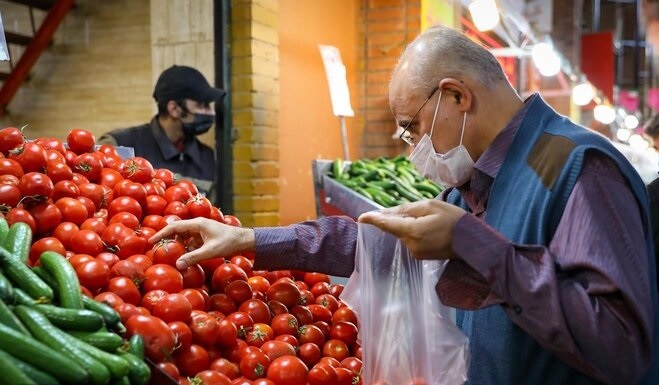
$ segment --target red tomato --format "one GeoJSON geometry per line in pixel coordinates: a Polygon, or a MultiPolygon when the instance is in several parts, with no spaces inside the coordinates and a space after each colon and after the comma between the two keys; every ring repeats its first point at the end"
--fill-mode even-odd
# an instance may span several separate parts
{"type": "Polygon", "coordinates": [[[186,219],[190,218],[189,212],[187,207],[186,207],[185,203],[178,201],[174,201],[168,203],[164,210],[164,215],[176,215],[182,219],[186,219]]]}
{"type": "Polygon", "coordinates": [[[115,263],[111,268],[111,277],[125,277],[130,279],[134,282],[139,285],[145,279],[144,271],[143,267],[137,264],[136,262],[127,259],[125,260],[121,260],[115,263]]]}
{"type": "Polygon", "coordinates": [[[93,291],[97,289],[101,289],[107,286],[110,278],[110,268],[104,263],[96,260],[92,260],[79,265],[76,269],[76,273],[82,286],[84,286],[93,291]]]}
{"type": "Polygon", "coordinates": [[[55,228],[58,224],[62,222],[62,214],[55,204],[45,202],[39,203],[29,209],[30,213],[34,219],[36,224],[36,234],[46,234],[55,228]]]}
{"type": "Polygon", "coordinates": [[[214,206],[212,207],[211,208],[211,212],[210,219],[215,220],[215,221],[224,223],[225,222],[223,213],[222,213],[220,209],[214,206]]]}
{"type": "Polygon", "coordinates": [[[124,277],[115,277],[110,279],[107,285],[107,290],[111,292],[115,293],[121,297],[124,301],[124,302],[132,304],[136,306],[140,303],[141,299],[141,295],[138,288],[132,280],[128,278],[124,277]]]}
{"type": "Polygon", "coordinates": [[[1,174],[3,170],[0,170],[0,184],[4,185],[5,184],[14,186],[18,187],[19,178],[13,175],[9,174],[1,174]]]}
{"type": "Polygon", "coordinates": [[[296,318],[292,314],[284,313],[273,316],[271,322],[271,326],[275,335],[289,334],[293,335],[297,335],[298,329],[298,323],[296,318]]]}
{"type": "Polygon", "coordinates": [[[323,294],[315,298],[315,303],[322,306],[326,308],[333,314],[339,307],[339,302],[335,297],[330,294],[323,294]]]}
{"type": "Polygon", "coordinates": [[[363,363],[362,362],[359,358],[353,357],[348,357],[341,361],[341,366],[347,368],[351,370],[355,376],[361,375],[363,363]]]}
{"type": "Polygon", "coordinates": [[[67,164],[62,161],[56,160],[48,160],[45,168],[45,172],[54,183],[56,183],[60,181],[69,180],[72,178],[73,174],[72,170],[67,164]]]}
{"type": "Polygon", "coordinates": [[[198,344],[208,347],[210,347],[214,345],[218,337],[219,331],[219,323],[215,317],[202,311],[192,311],[192,319],[189,325],[192,331],[193,341],[198,344]]]}
{"type": "Polygon", "coordinates": [[[253,265],[252,261],[245,257],[241,255],[236,255],[236,256],[231,257],[230,262],[237,265],[244,270],[248,277],[252,277],[253,275],[253,265]]]}
{"type": "Polygon", "coordinates": [[[64,197],[75,198],[79,196],[79,187],[75,183],[70,180],[63,180],[54,184],[53,192],[52,193],[52,198],[54,202],[64,197]]]}
{"type": "Polygon", "coordinates": [[[136,334],[141,335],[144,341],[145,347],[145,352],[148,357],[155,362],[159,362],[170,356],[174,349],[175,343],[175,338],[173,333],[166,323],[158,318],[153,316],[141,315],[133,315],[126,321],[127,339],[136,334]]]}
{"type": "Polygon", "coordinates": [[[235,324],[238,330],[238,336],[243,339],[247,334],[254,326],[254,322],[250,315],[244,312],[240,311],[236,311],[227,315],[225,319],[227,319],[235,324]]]}
{"type": "Polygon", "coordinates": [[[296,357],[292,356],[283,356],[274,360],[270,365],[267,372],[267,378],[272,381],[277,385],[306,385],[309,371],[303,361],[296,357]]]}
{"type": "Polygon", "coordinates": [[[95,137],[92,133],[88,131],[83,129],[75,128],[70,131],[67,136],[67,142],[69,149],[77,154],[82,154],[88,152],[92,152],[95,144],[95,137]]]}
{"type": "Polygon", "coordinates": [[[340,284],[331,284],[329,290],[329,294],[333,295],[334,297],[338,299],[340,296],[344,288],[344,286],[340,284]]]}
{"type": "Polygon", "coordinates": [[[178,369],[174,363],[170,362],[161,362],[157,364],[157,367],[172,378],[175,379],[179,377],[180,373],[178,369]]]}
{"type": "Polygon", "coordinates": [[[313,287],[316,283],[321,282],[330,283],[330,278],[327,274],[315,272],[306,272],[303,279],[306,284],[310,287],[313,287]]]}
{"type": "Polygon", "coordinates": [[[238,336],[238,329],[234,323],[230,320],[225,318],[220,320],[218,324],[218,335],[216,339],[216,343],[220,346],[224,348],[236,346],[238,344],[237,340],[238,336]]]}
{"type": "Polygon", "coordinates": [[[136,217],[141,218],[143,212],[142,208],[137,200],[131,197],[127,196],[121,196],[112,200],[108,205],[108,215],[111,217],[120,212],[129,212],[135,215],[136,217]]]}
{"type": "Polygon", "coordinates": [[[310,369],[308,379],[309,385],[337,385],[338,379],[335,369],[331,366],[327,364],[323,363],[318,363],[310,369]]]}
{"type": "Polygon", "coordinates": [[[257,350],[257,351],[250,352],[241,358],[240,365],[241,374],[248,379],[253,380],[262,377],[266,376],[267,369],[270,363],[270,358],[262,352],[257,350]]]}
{"type": "Polygon", "coordinates": [[[152,215],[162,216],[168,203],[163,197],[156,195],[148,195],[146,198],[146,204],[145,202],[144,212],[147,216],[152,215]]]}
{"type": "Polygon", "coordinates": [[[170,265],[160,264],[154,264],[145,270],[145,279],[142,286],[144,291],[159,289],[163,290],[169,293],[177,293],[183,289],[183,278],[180,272],[170,265]]]}
{"type": "Polygon", "coordinates": [[[38,240],[31,245],[29,253],[29,259],[34,266],[38,261],[42,253],[46,251],[53,251],[63,255],[66,253],[66,249],[60,240],[55,237],[45,237],[38,240]]]}
{"type": "Polygon", "coordinates": [[[103,165],[101,161],[94,155],[90,153],[82,153],[75,158],[72,163],[72,170],[84,176],[91,182],[95,183],[100,182],[103,165]]]}
{"type": "Polygon", "coordinates": [[[165,264],[175,266],[176,262],[186,251],[185,246],[181,242],[171,239],[162,239],[153,246],[153,264],[165,264]]]}
{"type": "Polygon", "coordinates": [[[325,336],[320,328],[314,325],[304,325],[300,327],[298,333],[299,333],[298,338],[300,344],[310,343],[314,343],[320,347],[324,345],[325,341],[325,336]]]}
{"type": "Polygon", "coordinates": [[[56,227],[53,231],[52,235],[61,241],[65,249],[70,249],[70,241],[73,236],[79,229],[77,225],[73,223],[69,222],[63,222],[56,226],[56,227]]]}
{"type": "Polygon", "coordinates": [[[123,176],[117,171],[111,168],[106,167],[102,168],[100,177],[99,184],[107,187],[111,189],[119,182],[123,180],[123,176]]]}
{"type": "Polygon", "coordinates": [[[125,259],[132,262],[133,262],[140,266],[143,270],[144,271],[151,266],[152,266],[152,261],[150,258],[143,254],[135,254],[125,259]]]}
{"type": "Polygon", "coordinates": [[[212,361],[209,368],[225,375],[232,380],[238,378],[240,375],[240,371],[239,366],[225,358],[219,358],[212,361]]]}
{"type": "Polygon", "coordinates": [[[90,230],[96,233],[101,236],[107,227],[106,223],[101,219],[94,217],[90,218],[86,218],[80,226],[80,230],[90,230]]]}
{"type": "Polygon", "coordinates": [[[202,385],[231,385],[231,379],[225,375],[216,371],[212,370],[203,370],[194,377],[193,381],[200,381],[199,384],[202,385]]]}
{"type": "MultiPolygon", "coordinates": [[[[314,304],[316,300],[314,296],[309,290],[301,289],[300,292],[300,299],[299,304],[304,305],[314,304]]],[[[299,280],[295,283],[300,282],[299,280]]]]}
{"type": "Polygon", "coordinates": [[[183,270],[182,273],[184,281],[184,288],[198,288],[204,285],[205,279],[205,273],[203,269],[200,265],[192,265],[183,270]]]}
{"type": "Polygon", "coordinates": [[[20,177],[18,187],[20,189],[22,196],[29,197],[33,200],[38,201],[46,200],[52,197],[54,185],[50,178],[46,175],[39,172],[29,172],[20,177]]]}
{"type": "Polygon", "coordinates": [[[62,197],[55,202],[56,206],[61,212],[62,216],[62,220],[80,225],[88,218],[89,214],[87,209],[83,203],[77,199],[69,197],[62,197]]]}
{"type": "Polygon", "coordinates": [[[146,191],[147,196],[151,195],[160,196],[160,197],[164,196],[165,190],[164,183],[152,182],[150,182],[143,185],[146,191]]]}
{"type": "Polygon", "coordinates": [[[178,185],[174,185],[169,187],[165,191],[164,197],[168,203],[176,201],[181,202],[185,202],[193,196],[188,189],[184,187],[178,185]]]}
{"type": "Polygon", "coordinates": [[[249,346],[261,347],[265,342],[270,341],[274,338],[274,334],[271,327],[267,324],[263,323],[256,323],[255,321],[253,328],[246,334],[245,340],[249,346]]]}
{"type": "Polygon", "coordinates": [[[188,288],[180,291],[179,294],[183,295],[189,302],[191,304],[192,310],[197,310],[206,311],[206,302],[203,294],[199,290],[195,289],[188,288]]]}
{"type": "Polygon", "coordinates": [[[186,201],[185,205],[188,210],[189,216],[191,218],[201,217],[210,218],[212,204],[208,199],[198,193],[186,201]]]}
{"type": "Polygon", "coordinates": [[[115,196],[129,196],[135,199],[142,206],[146,206],[146,200],[147,194],[146,190],[142,184],[126,179],[115,185],[113,191],[115,196]]]}
{"type": "Polygon", "coordinates": [[[283,341],[277,340],[271,340],[264,342],[261,346],[261,350],[269,357],[271,361],[279,357],[287,355],[296,356],[296,351],[293,345],[283,341]]]}
{"type": "Polygon", "coordinates": [[[185,322],[177,321],[172,322],[168,322],[168,326],[172,331],[174,333],[177,344],[176,345],[176,349],[184,349],[189,347],[192,343],[192,333],[190,328],[185,322]]]}
{"type": "Polygon", "coordinates": [[[140,225],[140,220],[133,214],[129,212],[119,212],[110,218],[109,224],[116,223],[121,223],[125,225],[128,229],[134,230],[138,229],[140,225]]]}
{"type": "Polygon", "coordinates": [[[301,297],[299,288],[295,285],[293,281],[289,279],[285,279],[283,280],[279,280],[270,286],[266,293],[268,300],[276,300],[282,303],[289,308],[293,307],[299,303],[301,297]]]}
{"type": "MultiPolygon", "coordinates": [[[[240,304],[239,311],[249,314],[252,319],[255,323],[264,323],[269,324],[271,320],[271,316],[269,307],[266,303],[258,299],[250,299],[240,304]]],[[[226,294],[229,295],[229,293],[226,294]]]]}
{"type": "Polygon", "coordinates": [[[117,249],[116,253],[121,259],[125,259],[132,255],[139,254],[143,254],[148,246],[149,245],[147,240],[137,235],[133,232],[132,234],[120,240],[117,245],[117,249]]]}
{"type": "Polygon", "coordinates": [[[330,339],[324,343],[322,350],[323,356],[332,357],[340,361],[348,357],[350,354],[348,347],[345,342],[335,339],[330,339]]]}
{"type": "Polygon", "coordinates": [[[142,298],[141,302],[141,306],[145,307],[152,314],[156,304],[166,297],[170,293],[168,293],[163,290],[157,289],[146,292],[142,298]]]}
{"type": "Polygon", "coordinates": [[[73,267],[75,269],[79,266],[89,261],[95,260],[95,258],[90,255],[86,254],[75,254],[68,258],[69,262],[73,267]]]}
{"type": "Polygon", "coordinates": [[[219,292],[224,292],[229,283],[236,280],[240,280],[247,281],[247,276],[245,272],[238,266],[234,264],[230,263],[224,263],[216,268],[213,274],[212,279],[212,288],[219,292]]]}
{"type": "Polygon", "coordinates": [[[80,230],[74,234],[70,241],[71,245],[71,250],[77,253],[82,254],[86,254],[94,256],[104,251],[104,247],[101,238],[98,234],[93,231],[89,230],[80,230]]]}
{"type": "Polygon", "coordinates": [[[9,158],[18,162],[26,173],[31,172],[42,172],[46,166],[47,158],[46,152],[39,144],[32,142],[26,142],[10,151],[9,158]]]}
{"type": "Polygon", "coordinates": [[[336,339],[340,340],[344,342],[349,346],[355,345],[357,338],[358,330],[357,326],[350,322],[344,321],[339,321],[332,324],[330,331],[330,336],[332,339],[336,339]]]}
{"type": "Polygon", "coordinates": [[[119,315],[122,323],[125,323],[131,316],[135,315],[142,314],[139,309],[135,305],[127,303],[122,303],[113,307],[114,309],[119,315]]]}
{"type": "Polygon", "coordinates": [[[13,185],[5,184],[0,184],[0,206],[3,206],[5,208],[12,208],[17,206],[22,196],[20,190],[17,186],[13,185]]]}
{"type": "Polygon", "coordinates": [[[86,182],[88,183],[77,184],[80,196],[85,197],[91,200],[96,208],[106,207],[105,201],[105,197],[103,188],[99,185],[92,183],[86,182]]]}
{"type": "Polygon", "coordinates": [[[0,174],[5,175],[12,175],[18,178],[25,174],[23,168],[16,160],[8,158],[0,158],[0,174]]]}
{"type": "Polygon", "coordinates": [[[179,321],[187,323],[190,319],[192,310],[192,306],[185,296],[177,293],[173,294],[169,294],[155,305],[152,314],[157,317],[160,318],[166,322],[172,322],[179,321]]]}
{"type": "Polygon", "coordinates": [[[315,296],[313,297],[318,297],[324,294],[328,294],[329,292],[329,287],[330,285],[326,282],[319,282],[311,286],[310,292],[315,296]]]}
{"type": "Polygon", "coordinates": [[[108,252],[101,252],[94,258],[100,261],[105,263],[111,270],[111,279],[112,277],[112,269],[116,263],[120,262],[119,258],[116,254],[108,252]]]}
{"type": "Polygon", "coordinates": [[[264,277],[255,275],[249,277],[247,282],[249,284],[253,291],[261,292],[262,293],[266,293],[269,287],[270,287],[270,283],[264,277]]]}
{"type": "Polygon", "coordinates": [[[124,303],[123,299],[116,294],[117,293],[107,292],[108,291],[97,294],[94,298],[95,301],[104,303],[108,305],[113,308],[115,308],[124,303]]]}
{"type": "Polygon", "coordinates": [[[0,150],[4,155],[8,155],[9,151],[22,144],[26,141],[25,140],[22,129],[20,129],[13,127],[6,127],[0,130],[0,150]]]}
{"type": "Polygon", "coordinates": [[[165,188],[166,188],[174,184],[174,173],[168,169],[163,168],[159,168],[154,170],[153,178],[155,179],[162,180],[165,184],[165,188]]]}
{"type": "MultiPolygon", "coordinates": [[[[237,280],[229,283],[225,289],[225,293],[236,303],[242,303],[247,301],[251,299],[253,294],[251,286],[249,285],[247,281],[237,280]]],[[[264,303],[262,304],[265,305],[264,309],[267,309],[267,305],[264,303]]],[[[270,318],[268,314],[268,319],[270,318]]]]}
{"type": "Polygon", "coordinates": [[[178,349],[174,356],[174,360],[182,375],[190,376],[194,376],[195,374],[208,368],[210,364],[210,360],[209,355],[206,349],[199,345],[193,344],[186,349],[178,349]]]}
{"type": "Polygon", "coordinates": [[[304,343],[299,347],[298,351],[298,355],[303,361],[306,365],[310,367],[317,363],[321,356],[321,352],[320,348],[317,344],[313,343],[304,343]]]}
{"type": "MultiPolygon", "coordinates": [[[[351,385],[355,384],[354,380],[356,377],[352,372],[352,371],[346,368],[340,367],[334,367],[337,375],[337,381],[336,385],[351,385]]],[[[388,384],[378,382],[371,385],[386,385],[388,384]]]]}
{"type": "Polygon", "coordinates": [[[119,244],[127,237],[134,235],[134,231],[129,228],[121,222],[116,222],[108,224],[108,225],[101,236],[102,241],[109,247],[117,246],[119,244]]]}
{"type": "Polygon", "coordinates": [[[152,166],[150,162],[143,158],[139,157],[135,157],[125,162],[121,171],[124,178],[129,179],[135,182],[144,183],[150,182],[153,176],[154,171],[152,166]]]}
{"type": "Polygon", "coordinates": [[[242,226],[240,220],[236,217],[232,215],[224,215],[224,222],[229,225],[233,226],[240,227],[242,226]]]}
{"type": "Polygon", "coordinates": [[[290,313],[294,315],[298,321],[298,325],[305,325],[313,323],[313,316],[310,310],[305,306],[297,305],[290,309],[290,313]]]}
{"type": "Polygon", "coordinates": [[[210,310],[215,310],[227,315],[237,311],[237,306],[226,294],[222,293],[218,293],[210,296],[210,310]]]}

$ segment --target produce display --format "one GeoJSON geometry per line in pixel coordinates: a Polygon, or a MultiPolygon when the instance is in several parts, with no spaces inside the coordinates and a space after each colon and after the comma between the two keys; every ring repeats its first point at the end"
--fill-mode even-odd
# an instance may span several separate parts
{"type": "Polygon", "coordinates": [[[424,199],[432,199],[440,194],[443,188],[432,181],[420,175],[408,158],[400,155],[392,159],[381,157],[374,160],[362,159],[346,164],[340,159],[334,160],[329,176],[343,185],[384,207],[391,207],[424,199]]]}
{"type": "Polygon", "coordinates": [[[357,341],[358,315],[338,299],[343,288],[321,273],[293,271],[254,271],[252,255],[242,255],[208,260],[179,272],[174,263],[186,251],[193,239],[165,239],[153,245],[147,240],[170,221],[204,216],[236,227],[241,225],[237,217],[222,214],[189,180],[175,180],[172,171],[154,168],[145,158],[121,159],[112,145],[95,146],[95,138],[88,130],[72,129],[65,141],[51,138],[26,140],[21,130],[10,127],[0,130],[0,292],[0,371],[11,384],[108,384],[147,384],[158,374],[168,374],[172,383],[250,385],[360,385],[361,349],[357,341]]]}

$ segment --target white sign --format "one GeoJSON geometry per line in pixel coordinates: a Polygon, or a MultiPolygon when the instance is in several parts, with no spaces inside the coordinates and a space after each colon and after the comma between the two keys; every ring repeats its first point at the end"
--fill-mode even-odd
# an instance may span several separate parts
{"type": "Polygon", "coordinates": [[[333,111],[334,116],[354,116],[354,112],[351,107],[350,100],[349,90],[346,77],[346,67],[342,62],[339,50],[336,47],[327,45],[319,45],[320,51],[326,72],[329,88],[333,111]]]}

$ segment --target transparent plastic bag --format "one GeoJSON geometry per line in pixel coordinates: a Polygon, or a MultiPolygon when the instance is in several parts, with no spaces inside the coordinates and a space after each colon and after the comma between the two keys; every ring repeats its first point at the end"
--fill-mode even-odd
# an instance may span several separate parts
{"type": "Polygon", "coordinates": [[[359,337],[362,348],[363,364],[362,380],[365,385],[450,385],[463,384],[466,380],[468,364],[468,339],[451,320],[451,309],[441,304],[434,288],[445,265],[444,261],[417,261],[399,240],[371,225],[359,224],[355,268],[340,298],[357,312],[360,324],[359,337]]]}

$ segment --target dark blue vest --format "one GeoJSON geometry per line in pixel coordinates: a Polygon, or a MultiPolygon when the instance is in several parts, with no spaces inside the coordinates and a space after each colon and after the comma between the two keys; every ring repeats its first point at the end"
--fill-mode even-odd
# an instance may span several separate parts
{"type": "MultiPolygon", "coordinates": [[[[607,155],[616,162],[623,175],[627,178],[643,212],[648,213],[648,200],[644,183],[626,159],[603,137],[592,133],[561,116],[537,97],[532,103],[515,137],[504,162],[492,186],[487,205],[486,222],[516,244],[528,244],[549,245],[582,167],[585,151],[598,151],[607,155]]],[[[538,344],[535,339],[513,323],[500,306],[491,306],[477,311],[458,311],[457,318],[458,325],[469,338],[471,355],[468,384],[479,385],[524,385],[555,384],[578,385],[599,383],[568,365],[538,344]]],[[[648,262],[655,319],[653,351],[653,368],[641,384],[659,384],[657,365],[659,334],[657,315],[657,298],[652,240],[648,229],[647,234],[648,262]]],[[[448,202],[467,207],[458,190],[454,189],[447,198],[448,202]]],[[[644,222],[649,230],[647,213],[644,222]]]]}

